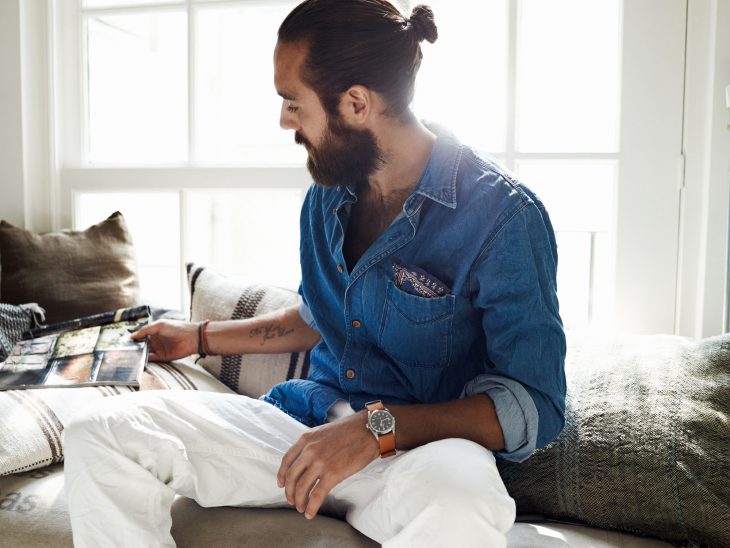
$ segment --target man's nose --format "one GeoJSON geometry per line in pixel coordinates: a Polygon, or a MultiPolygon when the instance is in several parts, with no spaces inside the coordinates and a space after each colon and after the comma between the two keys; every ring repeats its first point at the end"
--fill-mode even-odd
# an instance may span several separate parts
{"type": "Polygon", "coordinates": [[[292,113],[288,112],[286,108],[286,104],[282,104],[280,115],[280,127],[285,130],[296,130],[300,129],[296,121],[296,117],[292,115],[292,113]]]}

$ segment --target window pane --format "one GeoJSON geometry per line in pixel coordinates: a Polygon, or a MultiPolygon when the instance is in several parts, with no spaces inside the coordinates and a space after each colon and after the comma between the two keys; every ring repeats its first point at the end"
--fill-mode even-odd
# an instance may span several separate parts
{"type": "Polygon", "coordinates": [[[74,228],[84,229],[101,221],[115,211],[119,211],[123,214],[134,244],[137,261],[143,303],[173,309],[181,309],[180,233],[179,224],[179,192],[148,192],[92,193],[81,192],[74,195],[74,228]]]}
{"type": "Polygon", "coordinates": [[[424,3],[432,7],[439,35],[438,39],[433,46],[423,41],[424,58],[417,82],[414,109],[419,117],[441,123],[453,130],[462,141],[477,148],[494,152],[505,151],[507,97],[507,0],[494,0],[487,2],[455,2],[451,0],[432,0],[424,3]]]}
{"type": "Polygon", "coordinates": [[[614,233],[615,202],[614,197],[617,181],[616,161],[521,161],[517,163],[517,174],[538,196],[545,205],[555,229],[558,248],[558,292],[562,317],[567,328],[577,328],[605,324],[609,321],[610,307],[612,296],[614,260],[611,247],[614,233]]]}
{"type": "Polygon", "coordinates": [[[565,152],[615,152],[618,146],[620,55],[620,0],[522,0],[519,27],[517,102],[517,147],[519,151],[565,152]]]}
{"type": "Polygon", "coordinates": [[[279,3],[254,3],[239,6],[207,8],[196,10],[196,126],[197,136],[196,149],[197,159],[202,162],[241,162],[263,164],[303,164],[306,158],[306,151],[293,143],[293,132],[282,130],[279,126],[281,101],[275,90],[273,76],[273,54],[279,25],[296,2],[279,3]]]}
{"type": "Polygon", "coordinates": [[[185,161],[187,156],[187,33],[186,16],[184,12],[165,12],[107,16],[92,16],[88,18],[88,58],[89,158],[91,162],[118,163],[164,163],[185,161]]]}
{"type": "Polygon", "coordinates": [[[589,321],[590,291],[591,241],[590,234],[585,232],[557,232],[556,237],[559,253],[559,264],[557,280],[558,294],[560,306],[560,313],[566,328],[573,329],[587,326],[589,321]]]}
{"type": "Polygon", "coordinates": [[[299,218],[302,199],[301,190],[285,189],[236,189],[238,190],[190,191],[185,193],[186,224],[185,228],[186,254],[185,260],[210,265],[227,274],[237,274],[255,283],[264,283],[297,289],[300,281],[299,252],[299,218]]]}
{"type": "Polygon", "coordinates": [[[519,179],[535,192],[545,205],[556,230],[585,231],[613,231],[614,195],[617,182],[617,161],[585,160],[521,160],[516,163],[516,169],[519,179]]]}
{"type": "Polygon", "coordinates": [[[162,4],[170,3],[185,4],[185,0],[82,0],[82,4],[83,8],[97,8],[118,7],[139,6],[143,5],[162,4]]]}

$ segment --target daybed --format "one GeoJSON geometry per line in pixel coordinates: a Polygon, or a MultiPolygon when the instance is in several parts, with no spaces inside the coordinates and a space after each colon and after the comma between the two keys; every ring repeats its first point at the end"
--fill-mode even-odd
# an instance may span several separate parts
{"type": "MultiPolygon", "coordinates": [[[[517,503],[519,519],[507,537],[509,547],[590,547],[730,546],[730,454],[728,410],[730,403],[730,335],[698,341],[672,336],[616,336],[569,333],[567,424],[560,438],[521,464],[500,462],[502,477],[517,503]]],[[[72,547],[70,526],[66,512],[60,432],[73,414],[95,399],[113,396],[113,391],[93,387],[0,392],[0,547],[72,547]]],[[[172,532],[179,546],[264,547],[268,546],[339,547],[376,545],[336,517],[320,516],[310,522],[291,509],[202,508],[193,501],[179,496],[174,505],[172,532]]],[[[306,377],[309,369],[308,354],[291,354],[190,358],[170,364],[148,364],[143,388],[233,391],[255,397],[281,379],[306,377]]],[[[249,317],[298,302],[296,292],[227,277],[203,265],[187,265],[191,304],[188,317],[218,319],[249,317]]],[[[42,256],[49,253],[42,238],[2,222],[0,228],[1,302],[39,302],[55,320],[65,311],[75,316],[87,311],[67,308],[79,298],[67,289],[61,293],[66,303],[52,295],[53,287],[32,294],[33,275],[50,268],[42,256]]],[[[99,283],[90,262],[115,273],[114,307],[135,304],[137,295],[133,264],[129,267],[131,242],[119,214],[84,232],[51,235],[56,250],[66,237],[78,243],[80,237],[113,252],[99,261],[97,248],[91,258],[71,253],[70,264],[59,264],[59,256],[49,257],[54,269],[75,273],[76,284],[84,285],[83,272],[91,267],[91,280],[99,283]]],[[[98,287],[85,293],[87,301],[100,296],[98,287]]],[[[107,301],[94,303],[96,307],[110,308],[107,301]]]]}

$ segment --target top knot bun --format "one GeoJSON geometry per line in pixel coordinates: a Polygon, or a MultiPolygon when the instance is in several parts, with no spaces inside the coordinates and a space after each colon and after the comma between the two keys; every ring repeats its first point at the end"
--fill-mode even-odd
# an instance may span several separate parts
{"type": "Polygon", "coordinates": [[[414,31],[418,37],[419,41],[426,40],[430,43],[434,43],[438,37],[438,33],[434,18],[434,14],[431,8],[425,5],[416,5],[412,11],[409,21],[414,31]]]}

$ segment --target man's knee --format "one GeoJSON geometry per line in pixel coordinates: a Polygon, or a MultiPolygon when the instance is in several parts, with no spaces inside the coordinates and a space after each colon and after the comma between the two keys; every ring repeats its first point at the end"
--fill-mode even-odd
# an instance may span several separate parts
{"type": "Polygon", "coordinates": [[[73,453],[75,448],[84,447],[83,451],[88,451],[90,446],[99,446],[114,428],[116,424],[129,420],[129,413],[136,408],[125,396],[114,396],[96,402],[78,411],[63,429],[62,436],[62,441],[66,455],[73,453]]]}
{"type": "Polygon", "coordinates": [[[434,515],[439,514],[453,522],[474,523],[479,520],[503,532],[510,528],[515,518],[515,503],[506,490],[498,472],[493,454],[476,443],[461,439],[446,439],[428,444],[403,455],[402,465],[393,470],[392,483],[411,500],[420,500],[425,512],[433,511],[434,515]]]}

